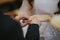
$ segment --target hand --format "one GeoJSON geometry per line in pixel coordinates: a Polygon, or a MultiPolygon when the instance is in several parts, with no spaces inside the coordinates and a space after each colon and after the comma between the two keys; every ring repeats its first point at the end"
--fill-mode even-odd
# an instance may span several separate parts
{"type": "Polygon", "coordinates": [[[25,18],[29,19],[29,15],[25,14],[21,14],[17,16],[16,15],[15,20],[20,21],[20,19],[25,18]]]}
{"type": "Polygon", "coordinates": [[[25,20],[25,22],[24,23],[20,21],[21,24],[19,24],[23,27],[30,24],[31,22],[31,20],[25,20]]]}
{"type": "Polygon", "coordinates": [[[40,27],[41,25],[41,23],[39,19],[35,16],[34,17],[31,23],[38,24],[40,27]]]}

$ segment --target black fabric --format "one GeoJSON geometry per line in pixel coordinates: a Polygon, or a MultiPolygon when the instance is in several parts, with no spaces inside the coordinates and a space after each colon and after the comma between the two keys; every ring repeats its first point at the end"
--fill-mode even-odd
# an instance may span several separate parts
{"type": "Polygon", "coordinates": [[[58,14],[59,16],[60,12],[60,11],[58,11],[53,14],[58,14]]]}
{"type": "Polygon", "coordinates": [[[28,40],[39,40],[39,36],[40,38],[39,33],[39,26],[36,24],[30,24],[27,32],[26,37],[25,39],[28,40]]]}
{"type": "Polygon", "coordinates": [[[39,35],[39,26],[36,24],[30,24],[25,38],[23,36],[22,28],[21,27],[16,21],[11,19],[9,16],[4,16],[6,15],[1,14],[0,19],[0,40],[4,40],[2,39],[7,40],[39,40],[40,36],[39,35]]]}
{"type": "Polygon", "coordinates": [[[59,1],[57,7],[58,5],[59,10],[60,8],[60,1],[59,1]]]}
{"type": "Polygon", "coordinates": [[[1,15],[0,18],[0,40],[24,40],[22,29],[18,22],[17,22],[9,17],[10,16],[6,16],[2,14],[0,14],[1,15]]]}
{"type": "Polygon", "coordinates": [[[57,5],[57,6],[59,10],[53,14],[58,14],[59,16],[60,12],[60,0],[57,5]]]}

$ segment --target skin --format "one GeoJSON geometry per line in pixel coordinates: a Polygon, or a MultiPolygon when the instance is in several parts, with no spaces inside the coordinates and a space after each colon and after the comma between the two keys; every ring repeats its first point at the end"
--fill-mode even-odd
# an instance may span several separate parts
{"type": "MultiPolygon", "coordinates": [[[[17,12],[13,11],[10,11],[12,12],[8,12],[7,15],[8,15],[13,19],[17,21],[19,21],[23,18],[27,18],[28,19],[29,17],[29,16],[25,14],[21,15],[23,14],[19,15],[15,13],[17,12]]],[[[31,20],[26,20],[25,23],[23,23],[19,24],[23,27],[30,23],[30,21],[31,20]]]]}

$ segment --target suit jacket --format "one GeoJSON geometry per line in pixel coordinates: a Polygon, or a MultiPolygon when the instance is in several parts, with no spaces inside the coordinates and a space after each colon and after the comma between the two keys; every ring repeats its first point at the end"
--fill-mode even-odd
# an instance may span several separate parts
{"type": "Polygon", "coordinates": [[[25,39],[28,40],[39,40],[39,36],[40,38],[39,33],[39,26],[36,24],[30,24],[28,28],[28,29],[25,39]]]}
{"type": "Polygon", "coordinates": [[[0,15],[0,40],[4,40],[2,39],[7,40],[24,40],[22,29],[18,22],[16,22],[16,21],[12,19],[8,16],[1,14],[0,15]]]}

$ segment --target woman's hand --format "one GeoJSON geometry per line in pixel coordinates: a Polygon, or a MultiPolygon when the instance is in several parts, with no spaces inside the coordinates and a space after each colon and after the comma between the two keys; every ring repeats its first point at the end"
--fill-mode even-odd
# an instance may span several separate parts
{"type": "Polygon", "coordinates": [[[31,24],[39,24],[37,25],[41,26],[41,21],[40,23],[39,17],[35,16],[33,16],[28,19],[33,21],[31,21],[31,24]]]}

